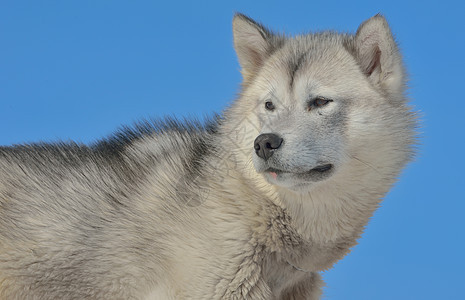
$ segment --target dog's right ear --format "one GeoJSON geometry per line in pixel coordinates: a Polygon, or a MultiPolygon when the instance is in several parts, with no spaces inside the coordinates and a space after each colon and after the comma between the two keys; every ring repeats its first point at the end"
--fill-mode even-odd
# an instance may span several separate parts
{"type": "Polygon", "coordinates": [[[378,86],[391,95],[402,95],[402,92],[405,88],[405,74],[400,53],[397,46],[388,24],[385,18],[379,14],[364,22],[359,28],[355,36],[355,56],[362,70],[374,85],[378,86]]]}
{"type": "Polygon", "coordinates": [[[234,46],[242,69],[241,72],[245,81],[248,81],[258,70],[263,64],[265,60],[270,54],[272,52],[274,35],[264,27],[248,17],[242,14],[237,13],[234,17],[233,22],[233,28],[234,46]]]}

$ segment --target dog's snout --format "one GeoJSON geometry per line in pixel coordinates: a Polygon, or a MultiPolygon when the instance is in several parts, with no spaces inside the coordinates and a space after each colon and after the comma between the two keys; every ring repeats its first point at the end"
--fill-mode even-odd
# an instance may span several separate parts
{"type": "Polygon", "coordinates": [[[278,149],[281,145],[283,141],[284,140],[277,135],[272,133],[265,133],[267,134],[262,134],[257,137],[254,142],[254,148],[257,155],[261,158],[265,160],[269,159],[274,153],[274,150],[278,149]]]}

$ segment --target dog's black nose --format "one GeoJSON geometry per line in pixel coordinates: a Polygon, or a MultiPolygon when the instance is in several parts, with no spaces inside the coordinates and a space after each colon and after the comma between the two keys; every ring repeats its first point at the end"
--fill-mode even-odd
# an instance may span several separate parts
{"type": "Polygon", "coordinates": [[[262,134],[257,137],[254,142],[254,147],[256,154],[260,157],[265,160],[269,159],[273,154],[275,149],[278,149],[281,145],[283,141],[284,140],[277,135],[272,133],[265,133],[267,134],[262,134]]]}

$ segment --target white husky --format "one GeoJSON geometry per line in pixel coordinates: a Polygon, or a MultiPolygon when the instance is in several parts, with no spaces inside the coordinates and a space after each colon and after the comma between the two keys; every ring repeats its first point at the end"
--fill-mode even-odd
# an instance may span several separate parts
{"type": "Polygon", "coordinates": [[[244,77],[242,94],[222,115],[204,124],[171,120],[153,123],[144,123],[89,146],[69,143],[35,144],[0,148],[0,299],[316,299],[320,297],[322,283],[318,272],[329,268],[354,246],[368,220],[413,154],[416,119],[405,99],[405,76],[400,54],[385,19],[378,15],[363,23],[354,35],[329,32],[289,37],[274,34],[246,16],[238,14],[234,19],[234,42],[244,77]]]}

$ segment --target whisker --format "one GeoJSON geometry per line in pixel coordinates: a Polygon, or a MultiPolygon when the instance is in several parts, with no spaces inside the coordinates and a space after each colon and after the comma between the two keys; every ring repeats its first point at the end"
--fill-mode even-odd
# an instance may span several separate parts
{"type": "Polygon", "coordinates": [[[362,164],[370,168],[376,172],[379,173],[378,169],[376,168],[372,165],[362,160],[357,157],[352,155],[347,155],[351,158],[356,160],[362,164]]]}

